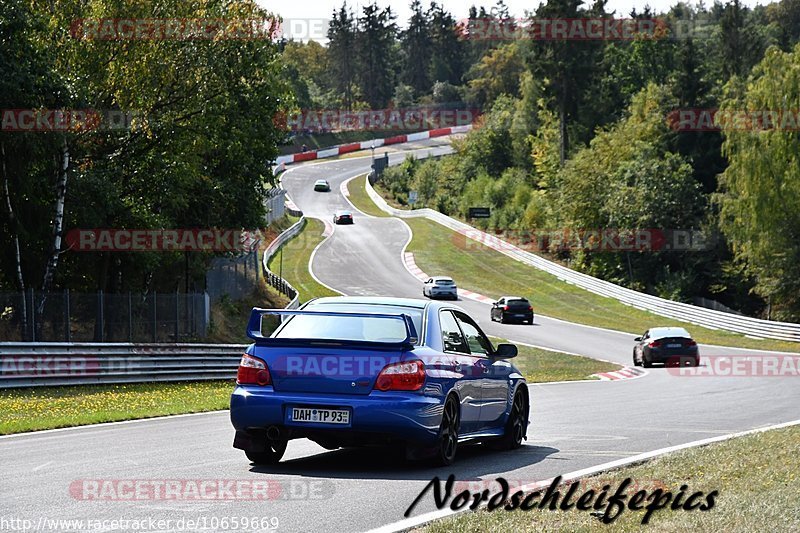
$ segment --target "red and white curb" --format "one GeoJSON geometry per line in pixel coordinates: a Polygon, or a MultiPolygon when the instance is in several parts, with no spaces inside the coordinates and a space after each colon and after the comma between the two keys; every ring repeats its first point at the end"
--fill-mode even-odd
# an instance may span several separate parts
{"type": "MultiPolygon", "coordinates": [[[[637,368],[628,367],[624,367],[617,371],[593,374],[603,381],[618,381],[638,378],[648,374],[645,370],[637,368]]],[[[419,280],[424,282],[430,277],[416,265],[413,252],[403,252],[403,263],[408,272],[419,280]]],[[[484,295],[463,289],[458,289],[459,296],[484,303],[493,303],[495,300],[484,295]]],[[[606,361],[614,364],[618,364],[610,361],[606,361]]]]}
{"type": "MultiPolygon", "coordinates": [[[[413,252],[404,252],[403,257],[404,266],[412,275],[421,281],[425,281],[431,277],[421,270],[415,263],[413,252]]],[[[461,297],[484,303],[492,303],[496,301],[489,297],[464,289],[458,289],[458,293],[461,297]]]]}
{"type": "Polygon", "coordinates": [[[322,237],[326,238],[330,236],[334,233],[335,228],[332,222],[331,222],[327,220],[323,220],[324,225],[325,227],[322,234],[322,237]]]}
{"type": "Polygon", "coordinates": [[[425,281],[431,277],[426,274],[415,264],[414,256],[412,252],[404,252],[403,256],[403,260],[405,268],[415,277],[421,281],[425,281]]]}
{"type": "Polygon", "coordinates": [[[606,381],[616,381],[620,380],[633,379],[647,374],[646,371],[638,368],[628,367],[624,367],[617,371],[594,374],[596,376],[601,380],[606,381]]]}
{"type": "Polygon", "coordinates": [[[465,125],[453,127],[443,128],[409,134],[399,135],[387,138],[371,140],[347,144],[321,150],[317,150],[279,156],[276,159],[277,171],[285,169],[285,165],[301,162],[334,157],[357,151],[395,144],[417,141],[471,131],[472,125],[465,125]]]}

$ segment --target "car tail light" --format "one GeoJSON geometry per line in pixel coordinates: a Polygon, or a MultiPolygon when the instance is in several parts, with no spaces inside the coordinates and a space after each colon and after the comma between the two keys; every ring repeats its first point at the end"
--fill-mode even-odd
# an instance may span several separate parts
{"type": "Polygon", "coordinates": [[[695,346],[697,345],[696,341],[692,340],[689,340],[685,342],[686,347],[687,346],[695,346]]]}
{"type": "Polygon", "coordinates": [[[424,383],[425,377],[425,371],[423,362],[417,360],[390,364],[383,368],[376,381],[375,388],[381,391],[397,390],[406,391],[415,391],[420,389],[424,383]]]}
{"type": "Polygon", "coordinates": [[[528,309],[528,311],[533,311],[532,306],[529,306],[528,309]]]}
{"type": "Polygon", "coordinates": [[[503,308],[504,311],[507,311],[511,308],[507,305],[506,304],[503,308]]]}
{"type": "Polygon", "coordinates": [[[660,347],[662,343],[660,340],[657,340],[650,342],[648,346],[652,348],[656,347],[660,347]]]}
{"type": "Polygon", "coordinates": [[[268,368],[265,362],[248,354],[244,354],[240,361],[237,374],[237,384],[257,385],[262,386],[271,385],[271,376],[268,368]]]}

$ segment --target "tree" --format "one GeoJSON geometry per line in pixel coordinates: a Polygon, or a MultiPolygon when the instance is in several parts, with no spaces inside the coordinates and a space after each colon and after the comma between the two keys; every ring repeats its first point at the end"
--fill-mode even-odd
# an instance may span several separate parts
{"type": "MultiPolygon", "coordinates": [[[[596,56],[600,45],[592,42],[583,42],[560,40],[531,40],[526,43],[526,62],[534,77],[545,81],[544,86],[548,102],[558,115],[560,132],[560,160],[562,165],[566,161],[570,146],[569,132],[572,121],[579,115],[578,104],[584,97],[584,93],[593,81],[598,61],[596,56]]],[[[560,18],[577,19],[587,14],[580,8],[581,0],[549,0],[537,8],[535,15],[539,18],[546,19],[560,18]]],[[[592,13],[593,17],[602,13],[592,13]]]]}
{"type": "Polygon", "coordinates": [[[728,84],[719,110],[722,115],[723,153],[728,159],[729,165],[720,176],[721,191],[716,198],[720,211],[720,226],[732,246],[735,256],[756,280],[755,291],[765,298],[771,299],[774,315],[783,319],[796,320],[800,317],[800,166],[796,160],[800,149],[800,139],[797,134],[797,111],[800,107],[800,84],[796,75],[797,66],[800,61],[800,44],[790,52],[783,52],[776,47],[770,48],[745,82],[734,78],[728,84]],[[761,125],[744,123],[736,119],[735,112],[742,109],[780,111],[780,117],[775,127],[765,128],[761,125]]]}
{"type": "Polygon", "coordinates": [[[362,8],[362,14],[358,19],[357,48],[359,85],[364,99],[373,109],[380,109],[387,105],[392,96],[395,85],[396,43],[397,26],[394,21],[395,17],[390,7],[381,10],[375,2],[362,8]]]}
{"type": "Polygon", "coordinates": [[[431,60],[431,41],[428,20],[419,0],[413,0],[411,4],[412,15],[408,22],[408,26],[402,36],[403,54],[402,78],[405,84],[410,85],[418,96],[427,93],[430,89],[429,67],[431,60]]]}
{"type": "Polygon", "coordinates": [[[429,26],[431,46],[430,75],[430,80],[446,82],[456,85],[461,85],[464,72],[463,46],[460,37],[460,29],[451,13],[447,11],[440,5],[432,2],[427,14],[429,21],[429,26]]]}
{"type": "Polygon", "coordinates": [[[355,100],[354,93],[354,83],[357,70],[357,65],[354,61],[357,51],[357,40],[356,21],[352,12],[348,9],[346,0],[338,12],[334,10],[328,31],[328,53],[332,85],[342,96],[345,109],[351,110],[355,100]]]}

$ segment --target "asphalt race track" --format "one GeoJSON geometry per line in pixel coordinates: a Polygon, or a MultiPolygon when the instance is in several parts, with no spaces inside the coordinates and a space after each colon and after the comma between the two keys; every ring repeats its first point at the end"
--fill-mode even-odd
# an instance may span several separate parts
{"type": "MultiPolygon", "coordinates": [[[[53,519],[202,519],[242,517],[278,517],[278,531],[363,531],[400,520],[409,504],[434,475],[445,477],[453,472],[458,480],[492,479],[501,475],[510,480],[532,482],[655,449],[796,419],[800,388],[792,377],[678,377],[657,366],[642,378],[627,381],[554,384],[531,386],[532,420],[527,443],[520,451],[492,452],[477,448],[463,448],[454,467],[437,469],[406,464],[388,450],[325,450],[310,441],[292,441],[281,464],[272,469],[252,467],[241,452],[231,447],[233,433],[226,413],[214,413],[0,438],[0,515],[37,521],[43,516],[53,519]],[[268,480],[282,485],[271,501],[218,500],[198,502],[180,502],[150,499],[142,501],[84,501],[70,493],[70,486],[85,479],[167,480],[268,480]]],[[[355,225],[336,227],[332,236],[320,245],[313,259],[313,272],[322,282],[346,294],[421,297],[421,283],[403,268],[401,253],[410,236],[407,226],[399,219],[369,217],[355,211],[355,225]]],[[[591,328],[536,316],[536,325],[501,325],[489,321],[487,304],[464,299],[458,303],[474,316],[488,333],[509,339],[630,364],[633,335],[591,328]]],[[[308,216],[330,221],[335,210],[351,207],[340,193],[340,183],[369,169],[370,158],[356,158],[292,167],[282,180],[295,204],[308,216]],[[331,193],[313,193],[312,183],[321,177],[331,182],[331,193]]],[[[749,353],[753,351],[701,346],[701,355],[749,353]]],[[[417,143],[422,155],[448,149],[417,143]]],[[[432,498],[427,498],[414,514],[433,510],[432,498]]],[[[405,154],[390,154],[391,164],[400,163],[405,154]]]]}

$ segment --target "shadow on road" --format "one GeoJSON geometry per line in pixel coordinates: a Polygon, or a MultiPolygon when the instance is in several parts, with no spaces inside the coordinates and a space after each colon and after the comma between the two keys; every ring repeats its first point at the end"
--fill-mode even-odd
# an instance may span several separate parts
{"type": "Polygon", "coordinates": [[[429,480],[434,476],[445,478],[452,473],[460,480],[473,480],[485,475],[493,475],[499,472],[507,472],[532,465],[542,461],[559,450],[551,447],[527,445],[516,450],[503,452],[493,451],[482,445],[474,445],[460,447],[454,466],[446,467],[432,467],[424,461],[405,461],[403,456],[398,450],[390,448],[350,448],[337,450],[285,461],[273,466],[253,466],[250,471],[256,473],[293,475],[320,478],[405,480],[429,480]]]}

